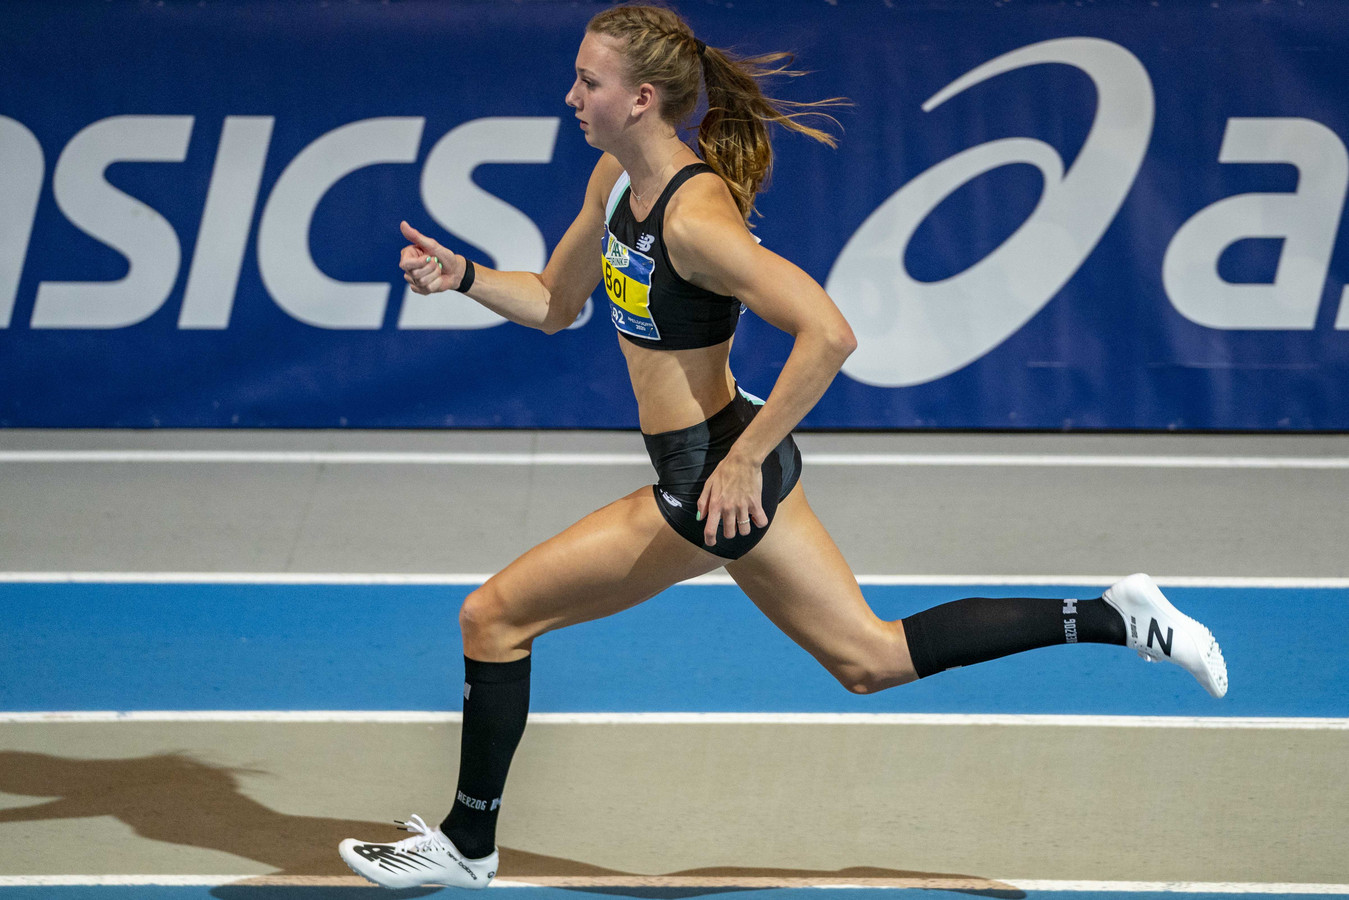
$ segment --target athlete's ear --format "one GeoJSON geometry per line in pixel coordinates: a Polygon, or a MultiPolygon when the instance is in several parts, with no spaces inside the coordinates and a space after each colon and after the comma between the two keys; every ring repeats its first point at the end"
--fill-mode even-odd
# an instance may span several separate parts
{"type": "Polygon", "coordinates": [[[637,90],[637,96],[632,109],[632,115],[635,117],[657,106],[657,91],[651,83],[642,83],[637,90]]]}

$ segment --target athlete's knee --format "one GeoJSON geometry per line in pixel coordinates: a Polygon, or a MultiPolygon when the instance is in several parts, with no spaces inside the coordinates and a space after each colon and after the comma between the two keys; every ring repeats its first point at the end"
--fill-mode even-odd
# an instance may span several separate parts
{"type": "Polygon", "coordinates": [[[912,681],[912,676],[892,669],[859,665],[843,665],[829,668],[831,672],[844,688],[855,694],[871,694],[912,681]]]}
{"type": "Polygon", "coordinates": [[[459,611],[459,624],[465,643],[474,642],[488,632],[499,615],[500,608],[492,592],[488,590],[484,586],[474,590],[467,595],[459,611]]]}
{"type": "Polygon", "coordinates": [[[836,662],[825,666],[846,690],[855,694],[870,694],[915,681],[917,676],[905,659],[885,657],[867,660],[836,662]]]}
{"type": "Polygon", "coordinates": [[[472,658],[484,661],[494,661],[503,654],[515,649],[519,641],[519,629],[512,623],[506,597],[489,582],[469,593],[460,609],[459,623],[463,639],[465,654],[472,658]]]}
{"type": "Polygon", "coordinates": [[[898,622],[885,622],[872,632],[869,638],[851,646],[840,658],[820,660],[847,691],[857,694],[870,694],[914,681],[917,677],[912,665],[902,624],[898,622]]]}

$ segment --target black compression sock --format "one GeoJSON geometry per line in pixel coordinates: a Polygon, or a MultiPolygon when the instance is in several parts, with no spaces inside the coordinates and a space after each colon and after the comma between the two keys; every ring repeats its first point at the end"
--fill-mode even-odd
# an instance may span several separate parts
{"type": "Polygon", "coordinates": [[[461,741],[460,768],[455,803],[440,828],[466,858],[476,859],[491,855],[495,846],[495,832],[500,803],[511,760],[524,730],[528,714],[531,656],[507,663],[480,662],[465,657],[465,695],[461,741]]]}
{"type": "Polygon", "coordinates": [[[967,598],[928,609],[902,620],[916,674],[921,678],[952,668],[969,665],[1036,648],[1058,644],[1084,642],[1125,645],[1126,639],[1123,619],[1117,611],[1102,599],[1080,600],[1032,598],[967,598]]]}

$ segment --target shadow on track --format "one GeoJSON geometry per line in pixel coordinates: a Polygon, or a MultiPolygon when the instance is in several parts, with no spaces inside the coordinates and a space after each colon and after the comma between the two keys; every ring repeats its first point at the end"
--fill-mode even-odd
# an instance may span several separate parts
{"type": "MultiPolygon", "coordinates": [[[[396,840],[402,835],[386,823],[284,814],[262,804],[241,792],[237,776],[264,773],[255,770],[213,765],[181,752],[134,758],[74,759],[32,752],[0,751],[0,793],[55,798],[36,805],[0,810],[0,822],[23,822],[108,816],[116,818],[147,840],[220,851],[271,866],[276,873],[261,879],[346,876],[351,875],[335,851],[343,838],[358,836],[396,840]]],[[[502,847],[500,869],[502,879],[537,883],[570,891],[661,900],[788,886],[794,881],[848,884],[895,880],[959,883],[944,890],[1003,898],[1022,898],[1025,894],[1007,885],[977,877],[855,867],[833,871],[772,869],[747,867],[694,869],[655,876],[611,870],[582,862],[502,847]]],[[[264,900],[271,897],[299,900],[350,897],[350,887],[250,884],[246,880],[211,890],[211,895],[222,900],[264,900]]],[[[420,897],[439,889],[388,892],[391,897],[420,897]]]]}

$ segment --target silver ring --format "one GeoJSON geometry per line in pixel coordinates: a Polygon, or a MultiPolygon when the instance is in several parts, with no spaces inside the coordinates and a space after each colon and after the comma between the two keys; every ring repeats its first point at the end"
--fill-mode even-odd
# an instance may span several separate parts
{"type": "Polygon", "coordinates": [[[737,520],[738,525],[739,524],[748,524],[752,521],[748,517],[747,519],[741,520],[737,520]]]}

